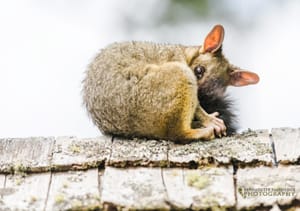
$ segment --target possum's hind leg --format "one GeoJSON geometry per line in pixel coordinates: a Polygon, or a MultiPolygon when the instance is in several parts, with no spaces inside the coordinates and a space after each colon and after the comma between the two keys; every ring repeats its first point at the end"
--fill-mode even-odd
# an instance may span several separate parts
{"type": "Polygon", "coordinates": [[[180,115],[179,119],[177,121],[176,125],[173,129],[169,134],[177,143],[181,143],[184,144],[197,140],[205,140],[205,141],[214,139],[215,137],[215,128],[211,126],[199,128],[198,127],[194,128],[191,126],[194,126],[193,123],[189,117],[189,113],[193,114],[193,110],[195,110],[190,107],[186,106],[180,111],[182,112],[178,112],[178,115],[180,115]]]}
{"type": "Polygon", "coordinates": [[[207,128],[189,129],[180,132],[182,136],[182,138],[177,139],[176,142],[179,143],[185,144],[195,140],[211,140],[215,138],[214,132],[214,128],[212,127],[205,127],[207,128]]]}
{"type": "Polygon", "coordinates": [[[199,103],[197,97],[197,85],[195,76],[193,75],[193,71],[186,65],[182,63],[176,62],[170,62],[159,66],[159,72],[162,72],[168,75],[167,81],[164,88],[169,90],[173,90],[174,95],[170,99],[169,106],[167,126],[167,138],[175,141],[179,143],[188,143],[195,140],[210,140],[215,138],[214,127],[197,128],[193,129],[192,127],[192,121],[194,117],[197,106],[199,103]]]}

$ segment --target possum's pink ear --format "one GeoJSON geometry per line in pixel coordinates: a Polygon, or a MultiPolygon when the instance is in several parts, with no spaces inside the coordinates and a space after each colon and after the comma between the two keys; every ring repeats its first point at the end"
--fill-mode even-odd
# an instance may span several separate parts
{"type": "Polygon", "coordinates": [[[214,27],[206,37],[204,43],[202,50],[202,53],[210,52],[213,53],[217,51],[221,46],[224,38],[224,29],[222,25],[215,25],[214,27]]]}
{"type": "Polygon", "coordinates": [[[230,73],[230,85],[239,87],[240,86],[244,86],[252,84],[255,84],[259,82],[259,76],[255,73],[247,71],[241,70],[234,70],[234,71],[230,73]]]}

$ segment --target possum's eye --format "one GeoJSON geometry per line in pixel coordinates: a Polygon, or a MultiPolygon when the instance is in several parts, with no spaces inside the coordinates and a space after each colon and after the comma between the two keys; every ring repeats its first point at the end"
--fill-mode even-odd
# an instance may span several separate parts
{"type": "Polygon", "coordinates": [[[198,79],[202,78],[205,71],[205,67],[204,67],[200,65],[199,65],[195,67],[194,70],[194,74],[196,75],[197,79],[198,79]]]}

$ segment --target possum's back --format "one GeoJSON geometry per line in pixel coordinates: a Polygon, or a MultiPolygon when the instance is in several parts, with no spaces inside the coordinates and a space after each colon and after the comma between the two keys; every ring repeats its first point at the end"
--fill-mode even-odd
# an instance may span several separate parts
{"type": "Polygon", "coordinates": [[[143,109],[136,103],[139,96],[140,87],[137,85],[148,73],[145,67],[149,64],[161,64],[170,61],[184,61],[184,56],[182,46],[174,45],[164,45],[147,42],[126,42],[122,43],[114,43],[101,51],[90,65],[87,71],[83,89],[84,95],[84,102],[92,119],[102,132],[112,134],[117,134],[124,135],[127,131],[134,130],[135,127],[132,121],[133,117],[139,115],[137,111],[143,109]]]}

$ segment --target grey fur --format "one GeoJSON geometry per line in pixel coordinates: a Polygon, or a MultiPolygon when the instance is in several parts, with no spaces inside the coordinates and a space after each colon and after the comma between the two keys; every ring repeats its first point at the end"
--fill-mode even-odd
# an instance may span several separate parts
{"type": "MultiPolygon", "coordinates": [[[[100,52],[89,66],[83,84],[83,101],[92,120],[103,133],[120,136],[131,137],[142,137],[160,139],[168,139],[185,143],[197,139],[211,140],[216,136],[226,135],[226,128],[223,121],[216,117],[218,113],[208,114],[200,105],[198,96],[211,96],[221,100],[227,87],[230,84],[234,66],[230,65],[221,52],[221,46],[224,35],[224,28],[217,24],[205,39],[207,50],[200,46],[188,46],[164,44],[157,44],[149,42],[125,42],[111,44],[100,52]],[[200,65],[206,69],[203,75],[196,77],[194,73],[194,68],[200,65]],[[192,128],[192,120],[197,123],[200,127],[192,128]],[[217,35],[220,39],[216,39],[218,43],[213,43],[217,35]],[[213,48],[210,46],[218,46],[213,48]]],[[[248,72],[246,76],[251,79],[252,75],[248,72]]],[[[242,81],[241,85],[247,85],[247,81],[242,81]]],[[[257,80],[259,76],[253,74],[257,80]]],[[[211,105],[204,102],[203,105],[211,105]]],[[[235,77],[235,82],[239,79],[235,77]]]]}

